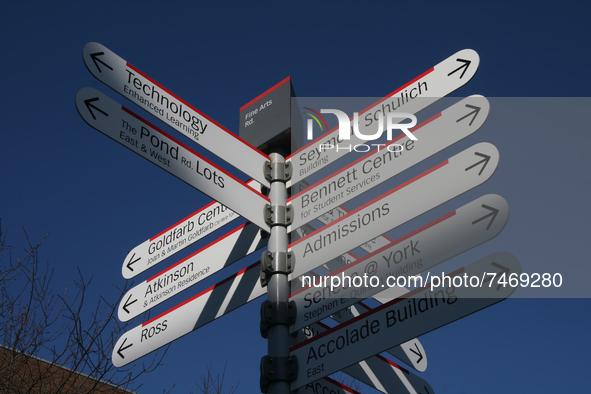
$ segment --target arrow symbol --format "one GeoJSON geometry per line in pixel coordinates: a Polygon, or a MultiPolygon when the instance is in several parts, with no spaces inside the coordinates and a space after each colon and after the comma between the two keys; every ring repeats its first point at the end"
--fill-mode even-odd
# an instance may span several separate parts
{"type": "Polygon", "coordinates": [[[141,257],[136,258],[138,259],[133,260],[134,256],[135,258],[135,253],[134,253],[130,260],[126,265],[126,266],[129,270],[133,272],[134,271],[132,267],[130,266],[132,265],[138,261],[141,260],[141,257]]]}
{"type": "MultiPolygon", "coordinates": [[[[510,272],[510,269],[499,264],[495,262],[493,262],[490,264],[504,272],[506,276],[507,277],[510,272]]],[[[489,277],[485,280],[482,282],[484,283],[488,282],[494,278],[489,277]]],[[[497,291],[501,288],[501,284],[500,283],[497,287],[497,291]]],[[[496,277],[496,273],[494,277],[495,279],[496,277]]]]}
{"type": "Polygon", "coordinates": [[[453,71],[448,74],[448,76],[450,76],[458,71],[462,69],[464,69],[461,74],[460,77],[461,80],[466,71],[471,63],[471,62],[472,61],[459,58],[457,58],[456,61],[465,63],[453,71]]]}
{"type": "Polygon", "coordinates": [[[125,344],[127,340],[125,337],[123,342],[117,351],[117,354],[123,359],[124,359],[124,355],[121,352],[124,350],[133,346],[133,344],[131,344],[127,346],[124,347],[125,344]]]}
{"type": "Polygon", "coordinates": [[[465,171],[467,171],[478,165],[482,163],[484,163],[479,173],[477,174],[480,176],[484,170],[489,161],[491,157],[491,156],[477,152],[473,153],[479,157],[483,157],[483,160],[480,161],[465,169],[465,171]]]}
{"type": "Polygon", "coordinates": [[[126,300],[123,306],[123,310],[127,313],[129,314],[131,312],[126,308],[129,306],[133,304],[139,300],[136,299],[131,302],[128,301],[131,299],[132,295],[130,294],[129,298],[126,300]]]}
{"type": "Polygon", "coordinates": [[[106,116],[110,116],[108,114],[94,105],[92,103],[99,100],[99,98],[97,97],[85,100],[84,101],[84,102],[92,116],[95,121],[97,119],[93,111],[92,112],[92,108],[106,116]]]}
{"type": "Polygon", "coordinates": [[[468,108],[473,109],[473,111],[472,111],[466,115],[456,121],[457,122],[459,122],[464,119],[468,117],[473,114],[475,115],[473,117],[469,124],[469,126],[471,126],[481,109],[481,107],[474,106],[469,104],[464,105],[468,108]]]}
{"type": "Polygon", "coordinates": [[[421,360],[422,362],[423,356],[419,348],[418,349],[418,345],[415,341],[415,346],[417,350],[418,351],[416,351],[411,348],[408,349],[416,355],[420,357],[419,358],[416,362],[417,364],[420,363],[421,360]]]}
{"type": "Polygon", "coordinates": [[[499,212],[499,209],[483,204],[482,203],[482,207],[491,211],[490,213],[472,222],[472,226],[473,225],[487,218],[492,216],[491,220],[485,230],[489,230],[492,224],[497,216],[499,212]]]}
{"type": "Polygon", "coordinates": [[[100,74],[102,71],[98,64],[99,63],[103,64],[106,67],[111,70],[113,70],[114,69],[104,62],[99,58],[97,57],[104,55],[104,52],[98,52],[90,54],[90,56],[92,59],[100,74]]]}

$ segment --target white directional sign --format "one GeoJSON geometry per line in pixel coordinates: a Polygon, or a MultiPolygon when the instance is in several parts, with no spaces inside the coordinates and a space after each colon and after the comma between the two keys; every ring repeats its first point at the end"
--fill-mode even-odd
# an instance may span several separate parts
{"type": "Polygon", "coordinates": [[[406,393],[413,394],[433,394],[434,391],[429,384],[423,379],[382,356],[377,355],[343,369],[343,372],[384,393],[406,393]],[[394,379],[392,375],[397,376],[394,379]]]}
{"type": "MultiPolygon", "coordinates": [[[[426,353],[421,343],[418,339],[414,338],[410,340],[386,350],[387,352],[408,365],[412,366],[416,371],[423,372],[426,370],[428,362],[427,361],[426,353]]],[[[372,309],[364,304],[363,302],[359,302],[353,306],[344,309],[332,315],[331,318],[340,323],[344,323],[353,318],[372,309]]],[[[383,293],[387,293],[387,290],[378,295],[379,297],[374,297],[382,304],[399,297],[383,297],[383,293]]],[[[410,292],[406,289],[402,289],[404,290],[400,296],[400,297],[410,292]]]]}
{"type": "Polygon", "coordinates": [[[290,248],[296,262],[293,276],[299,276],[340,255],[345,251],[349,250],[392,229],[482,183],[492,175],[498,163],[498,150],[490,143],[479,143],[458,154],[362,206],[324,227],[292,243],[290,248]]]}
{"type": "Polygon", "coordinates": [[[292,206],[294,212],[291,230],[295,229],[387,180],[440,151],[448,147],[471,134],[480,128],[486,119],[489,112],[489,104],[487,99],[481,96],[472,96],[464,99],[411,130],[418,141],[413,141],[403,134],[379,149],[365,155],[336,173],[320,181],[294,196],[288,201],[292,206]],[[395,144],[404,146],[403,151],[389,150],[395,144]]]}
{"type": "MultiPolygon", "coordinates": [[[[387,350],[392,355],[420,372],[424,372],[427,367],[427,358],[422,345],[419,340],[415,338],[387,350]]],[[[340,323],[344,322],[355,317],[371,308],[365,306],[362,302],[358,302],[357,304],[330,314],[330,317],[340,323]]],[[[382,303],[388,302],[395,298],[401,297],[409,291],[403,287],[389,287],[381,291],[373,298],[382,303]]],[[[327,268],[331,273],[341,269],[343,265],[354,263],[358,258],[350,253],[346,253],[331,261],[322,266],[327,268]]],[[[370,254],[375,249],[380,249],[389,245],[393,245],[394,241],[385,236],[379,236],[359,247],[370,254]]],[[[335,220],[339,217],[346,215],[347,211],[342,207],[339,207],[328,213],[330,214],[321,215],[319,219],[323,224],[327,224],[335,220]]],[[[322,328],[323,324],[319,322],[303,328],[298,334],[296,338],[296,343],[302,332],[309,338],[314,330],[318,331],[320,328],[323,331],[329,327],[322,328]],[[311,330],[309,334],[306,334],[307,330],[311,330]]],[[[303,298],[301,287],[296,290],[292,283],[292,295],[296,294],[303,298]]],[[[310,304],[317,305],[317,299],[312,295],[310,304]]],[[[304,226],[297,230],[296,234],[303,228],[308,226],[304,226]]]]}
{"type": "Polygon", "coordinates": [[[162,302],[185,290],[218,271],[267,245],[268,237],[261,237],[259,229],[250,223],[238,227],[227,234],[156,275],[135,286],[124,295],[118,309],[118,316],[120,321],[127,321],[143,313],[162,302]]]}
{"type": "Polygon", "coordinates": [[[262,184],[269,184],[263,174],[264,163],[269,160],[268,156],[246,142],[172,93],[123,59],[102,45],[92,42],[85,45],[83,52],[83,59],[88,70],[99,80],[170,126],[262,184]]]}
{"type": "Polygon", "coordinates": [[[263,195],[221,168],[212,163],[163,131],[150,124],[137,115],[95,89],[89,88],[83,88],[76,94],[76,104],[79,114],[89,125],[180,179],[216,200],[257,225],[263,229],[269,229],[261,213],[270,200],[263,195]]]}
{"type": "MultiPolygon", "coordinates": [[[[225,225],[239,217],[236,213],[218,202],[214,201],[202,208],[155,236],[145,241],[128,252],[122,266],[123,278],[130,279],[161,262],[225,225]]],[[[261,185],[252,179],[246,184],[255,190],[261,185]]]]}
{"type": "Polygon", "coordinates": [[[346,367],[414,337],[419,336],[501,301],[511,295],[515,288],[502,285],[502,274],[508,275],[521,272],[520,264],[514,256],[505,252],[498,252],[447,275],[447,281],[437,287],[431,288],[432,282],[409,293],[404,297],[393,300],[306,341],[292,347],[291,354],[297,358],[299,374],[291,384],[293,390],[346,367]],[[477,279],[482,286],[474,282],[473,278],[477,279]]]}
{"type": "MultiPolygon", "coordinates": [[[[413,393],[411,388],[420,393],[426,387],[430,388],[429,384],[417,376],[387,359],[378,355],[358,363],[342,370],[342,371],[356,379],[357,379],[382,392],[387,393],[393,392],[395,393],[408,392],[413,393]]],[[[398,354],[403,354],[403,361],[406,361],[406,356],[400,347],[408,347],[414,351],[419,358],[419,363],[422,361],[426,369],[426,357],[423,357],[424,353],[424,349],[417,339],[413,339],[394,347],[387,352],[393,355],[398,354]]],[[[296,338],[294,344],[295,345],[321,334],[331,328],[321,323],[316,323],[307,327],[300,332],[296,338]]],[[[344,322],[357,316],[349,312],[349,316],[342,318],[340,322],[344,322]]],[[[348,308],[343,311],[349,311],[348,308]]]]}
{"type": "MultiPolygon", "coordinates": [[[[462,86],[472,78],[479,66],[479,56],[474,50],[466,49],[456,53],[419,76],[359,113],[359,119],[379,119],[375,116],[383,116],[387,113],[395,111],[414,114],[424,108],[462,86]]],[[[293,167],[293,173],[290,185],[293,185],[319,170],[332,163],[350,151],[346,149],[333,149],[320,151],[320,144],[329,144],[336,146],[340,144],[348,146],[367,142],[353,135],[344,142],[339,139],[339,132],[338,127],[311,142],[288,157],[293,167]]]]}
{"type": "Polygon", "coordinates": [[[117,367],[121,367],[189,333],[265,294],[268,289],[260,285],[260,262],[257,262],[170,309],[123,334],[116,343],[112,355],[113,364],[117,367]]]}
{"type": "Polygon", "coordinates": [[[335,271],[323,278],[318,278],[316,284],[325,282],[325,286],[317,287],[307,284],[296,292],[292,293],[290,297],[296,304],[296,321],[289,329],[293,332],[313,322],[318,321],[340,310],[356,303],[361,299],[367,298],[395,284],[399,287],[411,286],[412,282],[408,279],[493,238],[501,232],[508,219],[509,209],[506,201],[499,195],[486,195],[451,212],[373,252],[335,271]],[[353,286],[343,278],[362,278],[373,277],[378,279],[370,286],[371,281],[366,279],[363,286],[353,286]]]}

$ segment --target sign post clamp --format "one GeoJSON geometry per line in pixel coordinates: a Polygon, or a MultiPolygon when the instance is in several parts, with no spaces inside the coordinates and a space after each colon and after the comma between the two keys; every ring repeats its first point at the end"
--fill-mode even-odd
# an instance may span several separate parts
{"type": "Polygon", "coordinates": [[[291,162],[274,162],[266,161],[264,167],[264,176],[270,183],[276,181],[280,181],[285,183],[291,180],[292,174],[292,169],[291,162]]]}
{"type": "Polygon", "coordinates": [[[264,251],[261,256],[260,262],[261,264],[261,269],[260,273],[261,285],[263,287],[267,286],[270,276],[277,273],[288,275],[292,272],[295,261],[295,258],[291,252],[274,252],[264,251]]]}
{"type": "Polygon", "coordinates": [[[266,300],[261,305],[261,319],[260,328],[261,336],[266,339],[268,338],[268,330],[270,326],[279,324],[288,326],[295,323],[297,315],[296,304],[293,300],[286,302],[273,302],[266,300]]]}
{"type": "Polygon", "coordinates": [[[298,365],[296,356],[276,357],[265,356],[261,359],[260,370],[261,372],[260,387],[262,393],[268,393],[269,389],[269,384],[273,382],[283,381],[290,382],[296,378],[298,374],[298,365]]]}

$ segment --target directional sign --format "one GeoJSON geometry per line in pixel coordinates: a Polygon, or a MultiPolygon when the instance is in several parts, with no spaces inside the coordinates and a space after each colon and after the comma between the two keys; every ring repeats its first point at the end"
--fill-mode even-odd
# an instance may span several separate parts
{"type": "Polygon", "coordinates": [[[209,276],[231,264],[263,247],[267,244],[268,237],[261,237],[259,229],[251,224],[244,224],[203,248],[199,250],[165,270],[130,289],[123,297],[118,310],[118,316],[121,321],[127,321],[143,313],[162,302],[185,290],[209,276]]]}
{"type": "MultiPolygon", "coordinates": [[[[406,364],[411,366],[416,370],[423,373],[427,367],[427,360],[426,353],[421,343],[418,339],[414,338],[389,349],[386,351],[406,364]]],[[[358,302],[358,303],[348,308],[346,308],[332,315],[330,317],[340,323],[343,323],[372,309],[364,304],[363,302],[358,302]]],[[[387,290],[379,294],[379,297],[373,297],[383,304],[399,297],[386,297],[382,298],[382,294],[388,291],[387,290]]],[[[404,289],[404,291],[397,293],[402,293],[400,296],[407,294],[410,290],[404,289]]]]}
{"type": "MultiPolygon", "coordinates": [[[[386,393],[391,392],[405,392],[408,391],[402,387],[414,387],[416,391],[420,392],[423,387],[430,387],[427,382],[394,363],[378,355],[343,370],[347,374],[371,386],[378,390],[386,393]],[[393,374],[392,368],[397,369],[393,374]],[[387,381],[391,383],[384,383],[387,381]]],[[[413,339],[387,350],[391,355],[402,354],[403,356],[402,360],[406,362],[406,356],[403,351],[402,347],[409,348],[417,352],[420,356],[420,360],[425,366],[421,371],[426,369],[426,357],[423,357],[424,353],[424,349],[417,339],[413,339]]],[[[321,334],[331,328],[323,323],[315,323],[299,332],[295,340],[293,346],[321,334]]],[[[343,317],[338,321],[342,323],[359,315],[360,314],[353,315],[348,308],[344,310],[348,312],[349,316],[343,317]]],[[[365,311],[372,309],[368,308],[365,311]]]]}
{"type": "Polygon", "coordinates": [[[170,257],[183,249],[235,219],[240,216],[219,203],[214,201],[155,236],[143,242],[128,253],[122,265],[123,278],[130,279],[170,257]]]}
{"type": "Polygon", "coordinates": [[[431,289],[430,284],[412,291],[405,296],[391,301],[315,337],[292,347],[291,354],[297,358],[299,372],[296,380],[291,383],[291,389],[294,390],[320,378],[330,374],[414,337],[421,335],[499,302],[511,295],[515,288],[500,284],[500,273],[521,273],[520,264],[514,256],[505,252],[498,252],[447,275],[450,283],[431,289]],[[493,273],[495,277],[481,287],[470,287],[471,279],[467,286],[453,285],[453,279],[492,277],[493,273]]]}
{"type": "MultiPolygon", "coordinates": [[[[379,355],[369,358],[358,363],[343,369],[342,371],[354,378],[361,381],[374,388],[385,393],[401,393],[406,392],[413,393],[434,393],[430,386],[427,382],[393,362],[379,355]]],[[[321,323],[317,323],[303,330],[305,334],[296,336],[295,345],[328,331],[331,328],[321,323]]],[[[396,349],[400,350],[401,345],[409,345],[416,346],[416,349],[424,352],[417,339],[403,343],[387,351],[392,354],[392,350],[396,349]]]]}
{"type": "Polygon", "coordinates": [[[257,225],[264,229],[269,229],[261,213],[270,200],[221,168],[212,163],[185,145],[149,123],[129,110],[95,89],[89,88],[83,88],[76,94],[76,106],[81,117],[91,126],[141,156],[211,197],[257,225]]]}
{"type": "Polygon", "coordinates": [[[352,199],[466,137],[479,129],[487,118],[490,106],[487,99],[481,96],[471,96],[457,103],[411,130],[419,141],[413,141],[403,134],[379,149],[365,155],[336,173],[331,175],[292,197],[289,201],[294,212],[291,230],[295,229],[338,206],[352,199]],[[404,146],[403,151],[391,150],[395,144],[404,146]]]}
{"type": "Polygon", "coordinates": [[[265,294],[268,289],[260,285],[260,262],[257,262],[170,309],[123,334],[116,343],[112,355],[113,364],[117,367],[121,367],[189,333],[265,294]]]}
{"type": "Polygon", "coordinates": [[[268,156],[261,152],[178,97],[114,53],[100,44],[92,42],[85,45],[83,52],[83,59],[88,70],[99,80],[184,135],[263,184],[269,184],[263,174],[264,163],[269,160],[268,156]]]}
{"type": "MultiPolygon", "coordinates": [[[[420,372],[425,372],[427,365],[427,359],[422,345],[418,339],[412,339],[387,351],[391,354],[420,372]]],[[[352,306],[331,314],[330,317],[340,323],[342,323],[370,309],[360,302],[352,306]]],[[[410,291],[403,287],[389,287],[381,291],[373,298],[381,303],[388,302],[395,298],[401,297],[410,291]]],[[[386,236],[379,236],[359,247],[370,254],[373,250],[382,248],[395,243],[386,236]]],[[[350,253],[344,253],[339,259],[335,259],[324,265],[329,271],[333,272],[341,269],[344,260],[345,265],[353,263],[357,260],[357,257],[350,253]]],[[[327,224],[348,213],[344,207],[338,207],[329,213],[332,215],[321,215],[320,220],[323,224],[327,224]]],[[[305,298],[302,294],[301,288],[295,289],[292,284],[292,294],[298,294],[301,298],[305,298]]],[[[298,334],[312,328],[316,325],[322,326],[322,323],[316,323],[302,329],[298,334]]],[[[312,296],[310,304],[317,306],[317,298],[312,296]]],[[[306,226],[295,231],[297,233],[306,226]]],[[[318,300],[322,303],[322,297],[318,300]]],[[[296,341],[301,335],[296,337],[296,341]]]]}
{"type": "Polygon", "coordinates": [[[494,146],[488,143],[479,143],[432,168],[351,212],[328,225],[292,243],[290,247],[296,262],[293,276],[299,276],[338,256],[368,240],[376,237],[484,182],[492,175],[498,163],[498,152],[494,146]]]}
{"type": "MultiPolygon", "coordinates": [[[[375,118],[379,114],[383,117],[386,113],[395,111],[414,114],[424,108],[462,86],[472,78],[479,66],[479,56],[474,50],[466,49],[458,52],[377,102],[359,113],[359,119],[375,118]]],[[[290,185],[293,185],[345,155],[350,152],[344,148],[340,150],[334,149],[326,150],[321,152],[319,148],[320,144],[331,144],[336,147],[340,141],[338,137],[339,131],[337,127],[289,156],[288,161],[292,163],[293,173],[290,185]]],[[[351,134],[350,140],[346,140],[346,146],[367,142],[351,134]]]]}
{"type": "Polygon", "coordinates": [[[326,286],[314,287],[309,284],[290,295],[297,307],[296,321],[289,329],[293,332],[313,322],[318,321],[340,310],[356,303],[360,300],[375,295],[392,284],[387,283],[392,277],[404,279],[402,286],[411,286],[405,281],[410,277],[416,275],[493,238],[501,232],[508,219],[509,210],[507,202],[500,196],[491,194],[482,197],[447,214],[347,265],[318,280],[317,284],[324,282],[326,286]],[[356,287],[342,279],[369,276],[377,278],[375,285],[360,286],[356,287]]]}

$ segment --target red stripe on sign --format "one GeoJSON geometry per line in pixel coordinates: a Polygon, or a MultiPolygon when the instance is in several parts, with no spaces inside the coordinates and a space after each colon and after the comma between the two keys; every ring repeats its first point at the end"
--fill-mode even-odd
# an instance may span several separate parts
{"type": "Polygon", "coordinates": [[[149,122],[122,105],[122,110],[126,112],[151,128],[156,131],[160,133],[199,158],[232,179],[241,184],[254,193],[261,196],[266,200],[270,202],[269,198],[258,192],[236,177],[223,169],[184,144],[149,122]]]}
{"type": "MultiPolygon", "coordinates": [[[[424,286],[416,289],[400,297],[383,304],[343,323],[312,338],[306,340],[298,344],[294,345],[289,350],[293,351],[327,335],[331,334],[356,322],[381,311],[395,304],[403,301],[417,294],[430,288],[431,282],[424,286]]],[[[464,267],[457,270],[447,275],[447,276],[452,277],[456,276],[464,272],[464,267]]]]}
{"type": "Polygon", "coordinates": [[[329,377],[324,377],[323,379],[333,384],[350,393],[355,394],[361,394],[345,385],[334,380],[329,377]]]}
{"type": "Polygon", "coordinates": [[[352,211],[348,214],[332,222],[328,225],[319,229],[308,235],[295,241],[289,245],[290,248],[313,236],[314,236],[318,233],[335,225],[339,222],[350,217],[350,216],[367,207],[392,194],[401,189],[415,182],[438,169],[443,167],[448,164],[448,160],[445,161],[420,174],[404,183],[376,198],[370,201],[356,209],[352,211]]]}
{"type": "Polygon", "coordinates": [[[209,121],[217,126],[228,134],[244,144],[245,145],[258,153],[265,158],[268,159],[270,158],[265,154],[227,129],[223,126],[200,111],[161,85],[145,74],[134,66],[127,62],[126,63],[127,67],[131,68],[143,77],[182,103],[205,118],[209,121]]]}
{"type": "Polygon", "coordinates": [[[250,101],[241,107],[240,106],[240,111],[242,111],[246,108],[251,105],[255,102],[267,95],[286,83],[286,82],[290,81],[290,76],[289,76],[283,80],[266,91],[250,101]]]}
{"type": "Polygon", "coordinates": [[[242,230],[245,226],[250,223],[246,223],[240,226],[239,226],[218,239],[205,246],[188,256],[166,269],[146,280],[147,283],[155,279],[169,271],[177,266],[182,263],[192,258],[207,249],[238,231],[242,230]]]}
{"type": "Polygon", "coordinates": [[[381,360],[396,368],[400,370],[408,375],[410,374],[410,372],[397,364],[386,358],[378,354],[376,357],[381,360]]]}
{"type": "MultiPolygon", "coordinates": [[[[341,169],[338,174],[332,174],[317,182],[310,187],[313,188],[317,187],[332,178],[338,176],[348,169],[376,154],[379,152],[377,147],[375,151],[370,152],[346,166],[341,169]]],[[[430,123],[441,116],[441,113],[436,115],[409,130],[410,132],[414,132],[424,126],[430,123]]],[[[403,133],[397,137],[386,144],[380,150],[388,149],[386,148],[404,137],[406,135],[403,133]]],[[[309,192],[309,188],[305,190],[288,199],[288,203],[289,202],[300,195],[309,192]]],[[[343,210],[345,209],[341,207],[343,210]]]]}
{"type": "Polygon", "coordinates": [[[159,237],[169,231],[176,227],[185,221],[186,221],[203,211],[204,211],[214,204],[220,204],[216,201],[213,201],[204,207],[185,218],[176,223],[153,237],[149,239],[149,241],[153,241],[154,239],[159,237]]]}
{"type": "MultiPolygon", "coordinates": [[[[410,81],[404,85],[383,98],[379,100],[359,113],[360,115],[368,110],[373,107],[377,105],[403,89],[434,71],[434,68],[432,68],[410,81]]],[[[319,140],[327,136],[334,131],[338,129],[338,126],[334,127],[334,128],[315,140],[311,141],[306,145],[290,155],[285,160],[290,160],[294,156],[295,156],[302,151],[308,148],[319,140]]],[[[350,121],[354,118],[350,117],[350,121]]]]}
{"type": "Polygon", "coordinates": [[[256,267],[260,267],[260,260],[250,266],[245,268],[241,270],[235,274],[216,284],[207,289],[206,289],[192,297],[170,309],[147,321],[142,324],[142,328],[146,326],[179,308],[211,291],[227,282],[236,278],[242,275],[247,271],[256,267]]]}

